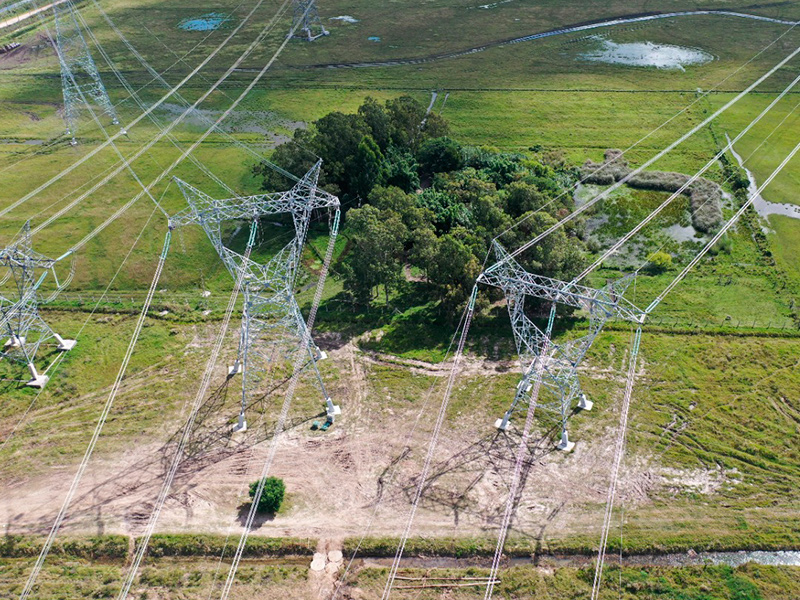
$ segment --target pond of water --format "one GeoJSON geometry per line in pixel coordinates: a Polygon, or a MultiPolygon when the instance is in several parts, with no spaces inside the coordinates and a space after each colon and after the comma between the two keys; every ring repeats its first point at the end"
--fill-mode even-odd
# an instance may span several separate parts
{"type": "Polygon", "coordinates": [[[601,48],[581,54],[582,59],[591,61],[641,67],[654,67],[660,69],[678,69],[682,70],[687,66],[705,64],[713,60],[714,56],[700,49],[679,46],[659,44],[650,42],[618,43],[599,37],[594,38],[599,42],[601,48]]]}
{"type": "Polygon", "coordinates": [[[231,16],[223,13],[209,13],[201,16],[183,20],[178,24],[178,28],[187,31],[207,31],[219,29],[224,24],[231,20],[231,16]]]}

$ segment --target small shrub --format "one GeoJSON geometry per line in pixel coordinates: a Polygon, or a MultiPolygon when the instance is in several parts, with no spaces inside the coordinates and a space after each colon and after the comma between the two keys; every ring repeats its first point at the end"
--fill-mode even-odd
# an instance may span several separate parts
{"type": "MultiPolygon", "coordinates": [[[[274,513],[278,511],[284,499],[285,491],[285,485],[282,479],[274,477],[267,477],[264,481],[263,490],[257,506],[257,511],[261,513],[274,513]]],[[[257,489],[259,485],[259,480],[250,484],[249,494],[251,499],[255,497],[257,489]]]]}
{"type": "Polygon", "coordinates": [[[668,270],[672,267],[672,256],[665,252],[659,251],[648,256],[648,270],[653,273],[662,273],[668,270]]]}

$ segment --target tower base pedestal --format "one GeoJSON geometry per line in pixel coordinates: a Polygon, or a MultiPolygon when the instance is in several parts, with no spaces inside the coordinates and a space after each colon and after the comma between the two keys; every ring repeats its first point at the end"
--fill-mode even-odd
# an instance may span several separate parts
{"type": "Polygon", "coordinates": [[[64,352],[72,350],[76,345],[76,340],[62,339],[57,346],[57,350],[64,352]]]}
{"type": "Polygon", "coordinates": [[[566,430],[562,434],[560,443],[556,447],[559,451],[569,452],[574,449],[575,443],[570,441],[566,430]]]}
{"type": "Polygon", "coordinates": [[[25,342],[25,337],[20,337],[14,336],[6,341],[4,345],[5,349],[12,348],[18,348],[22,346],[25,342]]]}
{"type": "Polygon", "coordinates": [[[238,423],[233,426],[232,431],[236,433],[243,432],[247,431],[247,424],[246,419],[244,414],[240,414],[238,418],[238,423]]]}
{"type": "Polygon", "coordinates": [[[342,414],[341,408],[337,405],[333,404],[333,401],[328,397],[326,404],[326,415],[328,419],[333,423],[334,418],[342,414]]]}
{"type": "Polygon", "coordinates": [[[31,388],[41,389],[45,387],[49,380],[49,377],[45,375],[38,375],[26,383],[26,386],[33,387],[31,388]]]}
{"type": "Polygon", "coordinates": [[[233,365],[228,367],[228,377],[232,377],[237,374],[241,373],[243,371],[242,364],[240,363],[236,363],[233,365]]]}

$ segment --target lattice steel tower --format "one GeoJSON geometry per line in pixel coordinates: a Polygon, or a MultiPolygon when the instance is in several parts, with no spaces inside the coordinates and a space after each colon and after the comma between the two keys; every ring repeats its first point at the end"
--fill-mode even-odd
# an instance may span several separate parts
{"type": "Polygon", "coordinates": [[[40,316],[38,308],[40,303],[50,301],[65,287],[69,284],[74,274],[74,261],[65,281],[59,281],[55,266],[69,256],[71,252],[56,259],[48,258],[32,250],[30,227],[27,222],[20,235],[7,247],[0,250],[0,268],[7,271],[0,284],[4,286],[10,279],[13,283],[14,299],[0,295],[0,324],[9,337],[0,352],[0,357],[24,364],[28,367],[32,378],[26,384],[32,387],[42,388],[47,383],[49,366],[40,374],[35,363],[40,347],[50,345],[55,341],[57,351],[69,351],[75,346],[76,341],[61,338],[40,316]],[[47,299],[40,298],[39,291],[49,274],[53,277],[55,289],[47,299]]]}
{"type": "Polygon", "coordinates": [[[295,296],[295,290],[302,252],[313,212],[320,209],[334,210],[330,234],[335,238],[338,232],[340,212],[338,199],[317,187],[321,164],[320,160],[290,191],[237,198],[218,200],[182,181],[176,180],[190,207],[170,218],[170,228],[192,224],[202,226],[235,281],[240,281],[244,300],[239,346],[236,361],[228,370],[229,376],[242,373],[242,402],[236,431],[246,429],[246,412],[248,398],[262,389],[274,345],[279,343],[290,356],[300,351],[309,353],[305,368],[312,369],[326,405],[326,412],[331,423],[340,410],[328,395],[316,363],[327,356],[313,342],[295,296]],[[254,246],[260,217],[290,213],[295,227],[294,238],[264,265],[249,259],[249,251],[254,246]],[[222,225],[225,221],[250,221],[250,234],[245,255],[224,246],[222,225]]]}
{"type": "Polygon", "coordinates": [[[316,4],[316,0],[293,0],[293,14],[292,31],[294,31],[294,37],[305,39],[309,41],[314,41],[320,37],[329,35],[329,31],[324,26],[319,16],[316,4]]]}
{"type": "Polygon", "coordinates": [[[115,126],[119,123],[115,109],[109,98],[89,49],[81,26],[75,13],[76,9],[71,0],[53,5],[56,30],[56,50],[60,63],[64,105],[64,116],[67,134],[71,136],[73,146],[77,143],[75,136],[82,104],[93,102],[111,121],[115,126]]]}
{"type": "Polygon", "coordinates": [[[645,314],[622,296],[632,281],[632,277],[624,277],[599,290],[534,274],[528,272],[495,241],[494,250],[498,260],[481,274],[477,281],[503,290],[507,303],[522,371],[522,377],[517,387],[513,402],[502,418],[497,420],[496,427],[505,431],[514,412],[533,403],[536,408],[541,408],[557,415],[561,425],[561,440],[557,448],[569,451],[575,444],[569,441],[567,422],[575,407],[590,411],[593,404],[582,391],[578,378],[578,368],[590,347],[608,319],[617,318],[638,323],[643,321],[645,314]],[[590,320],[587,334],[578,338],[556,343],[551,337],[558,304],[586,311],[590,320]],[[525,313],[525,297],[539,298],[550,303],[550,315],[546,329],[539,328],[525,313]],[[537,389],[539,397],[532,397],[537,389]],[[534,385],[540,376],[540,385],[534,385]]]}

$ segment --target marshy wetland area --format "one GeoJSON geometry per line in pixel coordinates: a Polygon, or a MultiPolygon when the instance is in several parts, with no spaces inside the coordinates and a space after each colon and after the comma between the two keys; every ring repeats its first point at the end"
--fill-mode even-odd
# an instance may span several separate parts
{"type": "Polygon", "coordinates": [[[63,0],[54,2],[0,2],[0,588],[0,598],[387,600],[489,600],[800,600],[800,156],[800,2],[505,0],[285,0],[63,0]]]}

